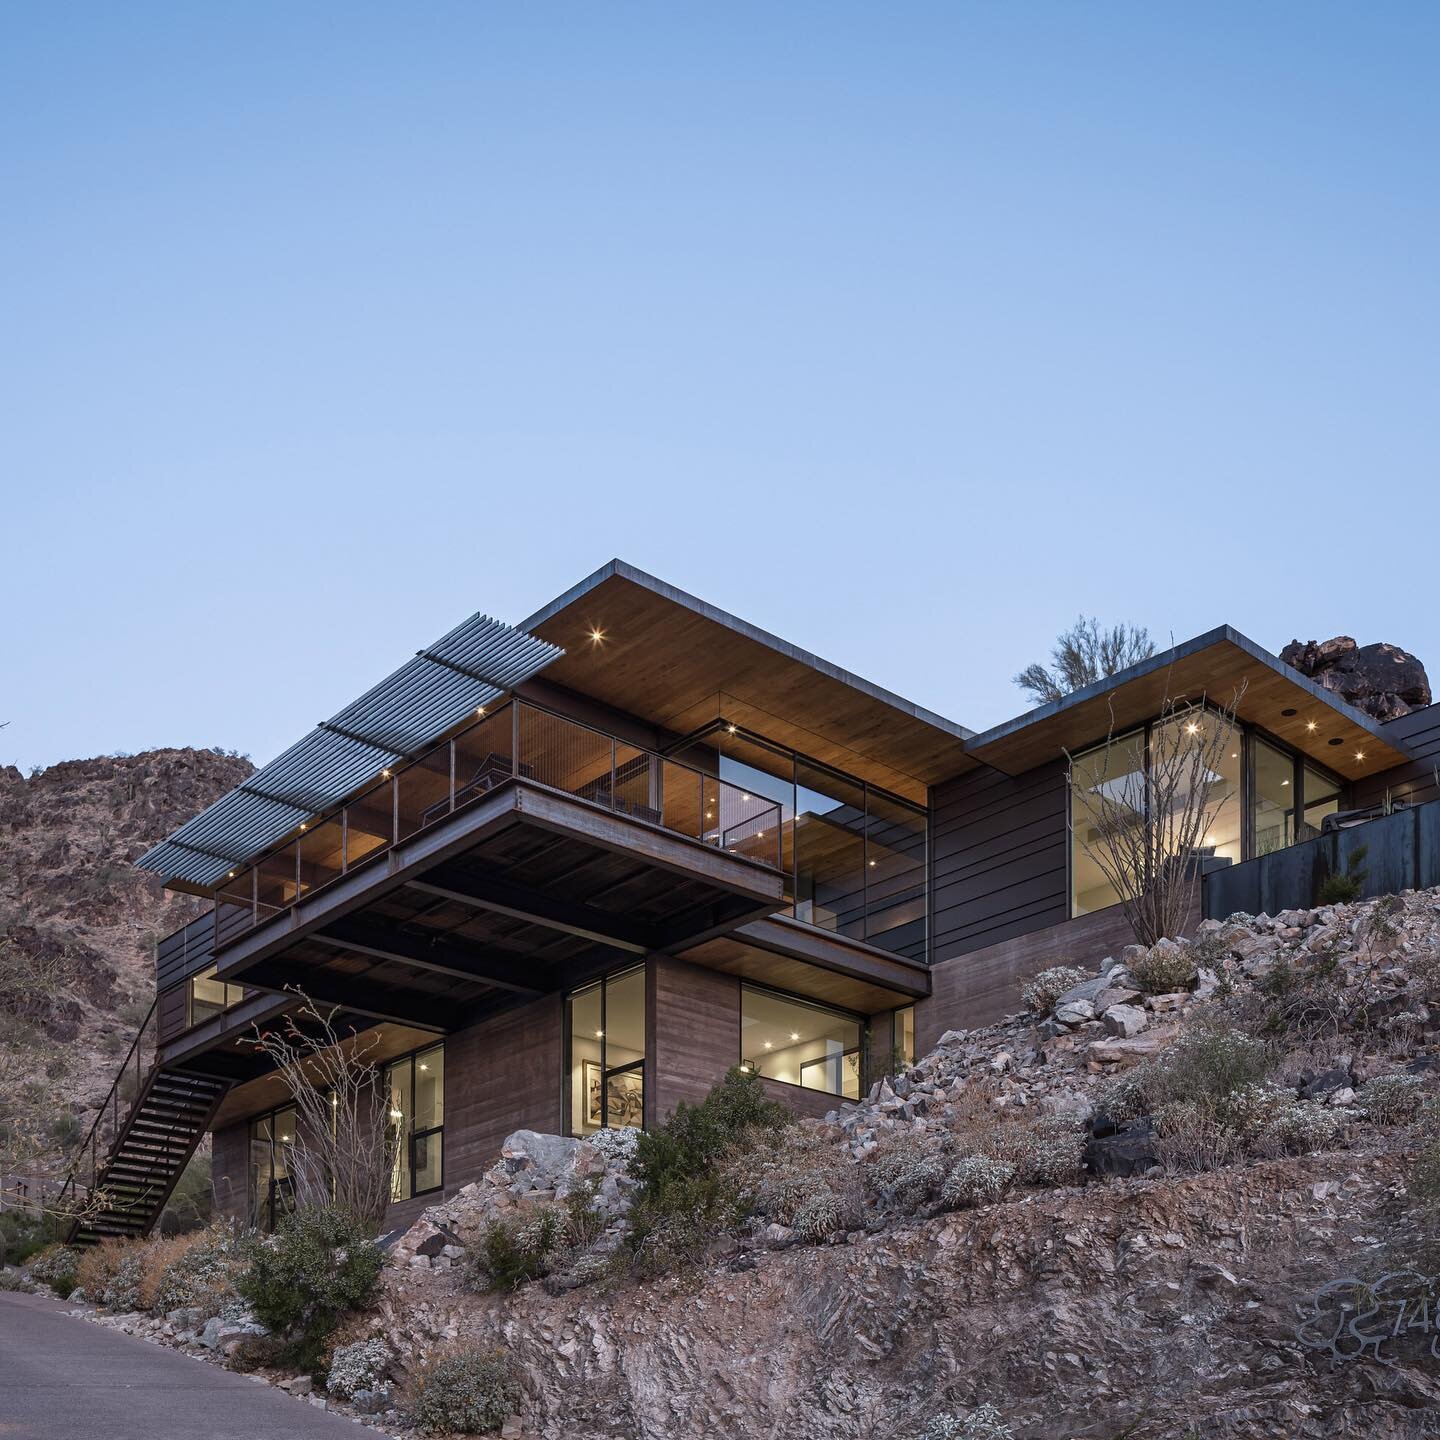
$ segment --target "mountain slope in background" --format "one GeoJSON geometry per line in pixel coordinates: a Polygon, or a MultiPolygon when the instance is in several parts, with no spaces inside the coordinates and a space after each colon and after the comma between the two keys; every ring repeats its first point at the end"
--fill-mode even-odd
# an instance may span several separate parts
{"type": "Polygon", "coordinates": [[[26,777],[13,767],[0,768],[0,958],[8,951],[10,966],[37,968],[56,979],[55,993],[34,1004],[0,1006],[38,1049],[36,1080],[43,1074],[55,1115],[78,1111],[86,1129],[154,995],[152,943],[205,908],[202,900],[165,893],[158,879],[134,868],[133,862],[144,850],[254,772],[248,759],[216,751],[185,748],[64,762],[26,777]]]}

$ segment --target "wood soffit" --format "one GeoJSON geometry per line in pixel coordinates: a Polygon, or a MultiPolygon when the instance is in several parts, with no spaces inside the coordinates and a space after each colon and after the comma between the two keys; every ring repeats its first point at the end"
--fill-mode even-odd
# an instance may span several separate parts
{"type": "Polygon", "coordinates": [[[977,736],[968,745],[969,755],[1006,774],[1019,774],[1154,719],[1168,699],[1200,700],[1228,708],[1239,691],[1238,718],[1260,727],[1344,778],[1357,779],[1406,762],[1410,757],[1402,746],[1385,738],[1382,725],[1262,651],[1226,626],[1134,668],[1124,676],[1093,686],[977,736]]]}
{"type": "Polygon", "coordinates": [[[616,561],[520,627],[566,649],[566,654],[546,667],[543,677],[682,736],[722,718],[923,805],[928,787],[973,767],[964,747],[969,732],[634,570],[616,561]]]}

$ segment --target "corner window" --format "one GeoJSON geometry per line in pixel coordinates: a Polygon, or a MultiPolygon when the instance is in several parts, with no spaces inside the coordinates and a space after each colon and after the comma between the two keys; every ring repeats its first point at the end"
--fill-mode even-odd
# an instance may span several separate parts
{"type": "Polygon", "coordinates": [[[294,1209],[294,1183],[290,1158],[295,1139],[297,1118],[294,1106],[288,1106],[251,1119],[249,1130],[249,1205],[251,1223],[263,1232],[273,1232],[280,1218],[294,1209]]]}
{"type": "Polygon", "coordinates": [[[385,1075],[390,1123],[398,1133],[391,1188],[393,1202],[441,1189],[444,1183],[443,1160],[444,1101],[444,1044],[416,1053],[387,1065],[385,1075]]]}
{"type": "Polygon", "coordinates": [[[644,1126],[644,1064],[646,1053],[645,967],[640,965],[607,977],[573,992],[567,999],[567,1050],[565,1096],[568,1134],[582,1137],[605,1127],[644,1126]]]}
{"type": "Polygon", "coordinates": [[[186,1028],[200,1024],[239,1003],[243,996],[243,986],[221,982],[216,979],[216,965],[212,965],[188,978],[186,1028]]]}
{"type": "Polygon", "coordinates": [[[741,1067],[769,1079],[858,1100],[861,1084],[861,1022],[858,1017],[754,986],[741,985],[741,1067]]]}

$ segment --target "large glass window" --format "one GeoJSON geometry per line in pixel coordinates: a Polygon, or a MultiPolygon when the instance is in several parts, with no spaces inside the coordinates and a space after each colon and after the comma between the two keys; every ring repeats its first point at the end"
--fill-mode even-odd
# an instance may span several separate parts
{"type": "Polygon", "coordinates": [[[646,1050],[645,970],[643,964],[618,973],[579,989],[568,997],[568,1042],[566,1100],[568,1133],[581,1137],[606,1127],[641,1127],[644,1123],[644,1065],[646,1050]]]}
{"type": "Polygon", "coordinates": [[[292,1105],[252,1119],[250,1123],[249,1203],[251,1223],[264,1232],[273,1231],[280,1217],[294,1209],[294,1188],[290,1156],[295,1142],[296,1112],[292,1105]]]}
{"type": "Polygon", "coordinates": [[[1142,729],[1077,756],[1072,767],[1071,802],[1071,867],[1072,915],[1081,916],[1119,902],[1118,893],[1093,855],[1103,803],[1107,800],[1132,812],[1136,826],[1142,825],[1145,811],[1145,734],[1142,729]]]}
{"type": "Polygon", "coordinates": [[[1294,786],[1295,764],[1293,756],[1257,737],[1253,741],[1253,758],[1251,809],[1254,855],[1264,855],[1294,844],[1296,837],[1295,823],[1298,799],[1294,786]]]}
{"type": "Polygon", "coordinates": [[[782,867],[787,881],[785,900],[796,919],[914,958],[924,958],[927,899],[927,819],[926,810],[724,723],[709,738],[689,745],[679,759],[780,806],[782,867]]]}
{"type": "Polygon", "coordinates": [[[188,982],[187,1011],[187,1026],[197,1025],[239,1003],[243,996],[243,986],[221,982],[216,979],[216,966],[213,964],[192,976],[188,982]]]}
{"type": "Polygon", "coordinates": [[[774,1080],[853,1099],[859,1099],[861,1083],[861,1022],[857,1017],[754,986],[742,985],[741,1022],[741,1063],[744,1068],[774,1080]]]}
{"type": "Polygon", "coordinates": [[[1207,746],[1216,758],[1196,782],[1204,787],[1209,826],[1199,841],[1200,860],[1205,869],[1269,853],[1316,834],[1325,815],[1341,808],[1342,785],[1288,751],[1237,725],[1227,727],[1217,713],[1191,712],[1141,729],[1078,755],[1072,765],[1071,810],[1071,914],[1078,916],[1118,903],[1119,895],[1090,851],[1098,838],[1098,822],[1107,802],[1122,815],[1128,809],[1137,827],[1150,821],[1160,850],[1173,852],[1180,836],[1170,826],[1184,811],[1187,793],[1174,795],[1171,816],[1151,815],[1159,785],[1146,784],[1147,765],[1158,778],[1167,757],[1183,756],[1189,747],[1207,746]],[[1224,735],[1214,736],[1211,726],[1224,726],[1224,735]],[[1248,815],[1243,807],[1248,788],[1248,815]]]}
{"type": "Polygon", "coordinates": [[[391,1200],[401,1200],[442,1188],[444,1182],[443,1161],[444,1107],[444,1046],[440,1044],[387,1065],[385,1075],[389,1120],[396,1133],[396,1152],[392,1173],[391,1200]]]}

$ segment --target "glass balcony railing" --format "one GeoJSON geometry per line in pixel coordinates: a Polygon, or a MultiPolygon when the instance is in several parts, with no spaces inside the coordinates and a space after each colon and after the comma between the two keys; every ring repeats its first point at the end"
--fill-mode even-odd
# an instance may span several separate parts
{"type": "Polygon", "coordinates": [[[780,807],[774,802],[703,771],[637,747],[588,726],[519,701],[510,701],[405,765],[380,773],[374,784],[335,813],[308,824],[290,842],[227,876],[216,890],[215,941],[217,948],[430,826],[467,807],[506,783],[519,780],[558,792],[774,869],[781,866],[780,807]]]}

